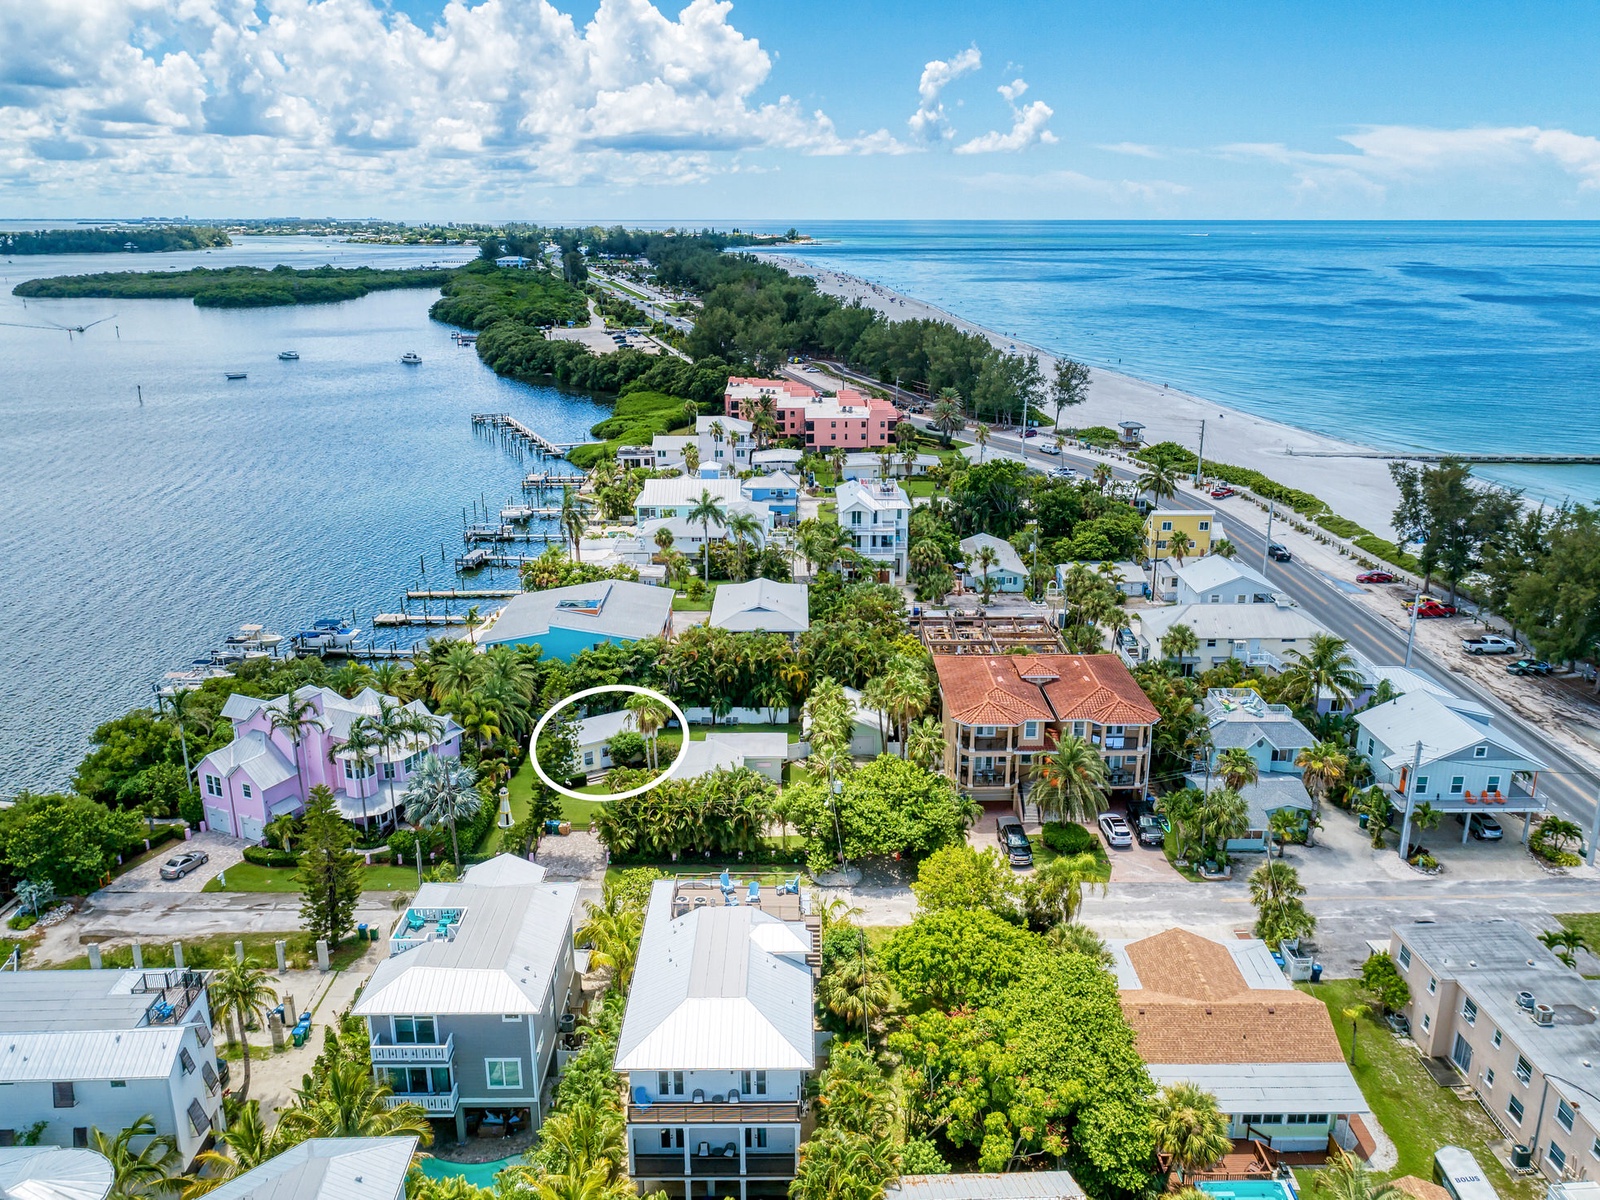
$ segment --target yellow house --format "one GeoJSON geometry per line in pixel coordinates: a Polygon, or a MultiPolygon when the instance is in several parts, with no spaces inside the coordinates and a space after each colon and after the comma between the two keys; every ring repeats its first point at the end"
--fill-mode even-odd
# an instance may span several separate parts
{"type": "Polygon", "coordinates": [[[1187,539],[1182,551],[1183,559],[1199,558],[1211,552],[1215,512],[1209,509],[1178,509],[1156,508],[1149,513],[1145,527],[1145,557],[1149,560],[1165,560],[1173,557],[1172,551],[1173,543],[1180,534],[1187,539]]]}

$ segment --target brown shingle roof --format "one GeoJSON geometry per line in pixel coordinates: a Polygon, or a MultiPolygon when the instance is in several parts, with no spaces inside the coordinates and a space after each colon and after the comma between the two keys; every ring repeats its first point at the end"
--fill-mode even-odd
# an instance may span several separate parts
{"type": "Polygon", "coordinates": [[[1150,725],[1160,716],[1120,659],[1113,655],[934,655],[946,712],[961,724],[1016,725],[1025,720],[1087,720],[1101,724],[1150,725]]]}
{"type": "Polygon", "coordinates": [[[1437,1183],[1407,1174],[1390,1181],[1390,1186],[1414,1200],[1450,1200],[1450,1193],[1437,1183]]]}
{"type": "Polygon", "coordinates": [[[1325,1005],[1307,994],[1292,989],[1251,989],[1225,946],[1187,931],[1175,929],[1129,944],[1125,949],[1142,986],[1119,993],[1124,1015],[1135,1034],[1138,1052],[1146,1062],[1167,1064],[1318,1063],[1342,1061],[1342,1053],[1325,1005]]]}

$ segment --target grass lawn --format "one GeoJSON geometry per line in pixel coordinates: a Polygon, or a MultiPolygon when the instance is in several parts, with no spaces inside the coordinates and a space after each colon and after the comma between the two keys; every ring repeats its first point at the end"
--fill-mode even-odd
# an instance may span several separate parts
{"type": "MultiPolygon", "coordinates": [[[[1036,836],[1029,839],[1031,843],[1035,869],[1042,867],[1062,856],[1047,846],[1042,837],[1036,836]]],[[[1094,873],[1093,882],[1108,882],[1111,876],[1111,864],[1107,853],[1103,845],[1096,843],[1091,852],[1100,868],[1094,873]]]]}
{"type": "Polygon", "coordinates": [[[933,481],[923,478],[914,478],[909,480],[902,481],[901,486],[910,498],[930,498],[936,494],[937,490],[933,481]]]}
{"type": "MultiPolygon", "coordinates": [[[[1451,1089],[1440,1087],[1428,1076],[1415,1049],[1399,1042],[1377,1016],[1370,1014],[1358,1021],[1357,1062],[1352,1071],[1377,1121],[1399,1150],[1399,1164],[1388,1176],[1412,1175],[1432,1179],[1432,1156],[1441,1145],[1457,1145],[1471,1152],[1501,1197],[1530,1200],[1544,1193],[1543,1177],[1512,1178],[1492,1147],[1504,1140],[1476,1102],[1460,1100],[1451,1089]]],[[[1367,999],[1358,980],[1342,980],[1299,986],[1327,1004],[1341,1045],[1348,1058],[1353,1024],[1342,1015],[1342,1009],[1367,999]]]]}
{"type": "Polygon", "coordinates": [[[1600,949],[1600,913],[1563,913],[1554,915],[1564,928],[1575,931],[1582,935],[1586,945],[1592,948],[1600,949]]]}
{"type": "MultiPolygon", "coordinates": [[[[284,939],[290,959],[299,958],[304,966],[314,963],[315,947],[309,935],[297,932],[228,934],[182,939],[186,968],[213,968],[232,958],[236,941],[244,942],[245,955],[273,972],[276,968],[275,941],[284,939]]],[[[174,966],[171,939],[161,942],[148,941],[143,944],[143,961],[146,969],[166,968],[174,966]]],[[[330,951],[330,964],[334,970],[343,970],[361,957],[367,948],[367,943],[357,943],[352,935],[330,951]]],[[[131,945],[105,949],[102,955],[102,967],[131,969],[133,964],[131,945]]],[[[89,961],[86,953],[64,962],[50,964],[50,969],[87,969],[89,961]]]]}
{"type": "Polygon", "coordinates": [[[837,524],[837,502],[832,500],[820,502],[817,520],[837,524]]]}
{"type": "Polygon", "coordinates": [[[1199,874],[1191,867],[1178,865],[1176,853],[1169,835],[1169,840],[1164,843],[1163,850],[1169,862],[1180,875],[1188,881],[1198,883],[1205,882],[1199,874]]]}
{"type": "MultiPolygon", "coordinates": [[[[296,868],[269,868],[250,863],[238,863],[221,874],[226,877],[226,887],[221,886],[220,877],[211,879],[201,889],[205,892],[299,893],[296,868]]],[[[416,891],[415,867],[374,864],[363,869],[362,890],[367,891],[416,891]]]]}
{"type": "Polygon", "coordinates": [[[710,612],[714,601],[715,586],[699,600],[690,600],[687,595],[680,592],[673,595],[672,610],[682,612],[710,612]]]}

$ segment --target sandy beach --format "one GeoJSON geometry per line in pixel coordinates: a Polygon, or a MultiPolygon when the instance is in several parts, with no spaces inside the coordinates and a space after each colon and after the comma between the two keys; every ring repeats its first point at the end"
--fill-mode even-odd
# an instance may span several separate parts
{"type": "MultiPolygon", "coordinates": [[[[1147,442],[1171,440],[1195,449],[1204,419],[1204,458],[1257,469],[1273,479],[1318,495],[1338,513],[1387,538],[1393,538],[1391,519],[1398,497],[1384,460],[1356,458],[1295,458],[1297,454],[1370,450],[1374,448],[1309,432],[1131,376],[1094,367],[1087,402],[1063,413],[1063,424],[1114,426],[1125,419],[1144,422],[1147,442]]],[[[984,336],[1000,349],[1036,353],[1047,378],[1053,370],[1056,357],[1038,347],[1004,336],[947,311],[860,278],[828,269],[789,254],[768,254],[767,258],[793,273],[813,278],[821,291],[847,301],[859,301],[893,319],[936,319],[984,336]]]]}

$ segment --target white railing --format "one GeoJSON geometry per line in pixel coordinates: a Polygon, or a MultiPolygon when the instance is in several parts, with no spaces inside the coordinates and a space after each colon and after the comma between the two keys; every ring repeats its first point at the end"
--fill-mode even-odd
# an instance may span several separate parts
{"type": "Polygon", "coordinates": [[[375,1043],[370,1046],[371,1061],[375,1064],[447,1064],[453,1059],[453,1032],[444,1043],[401,1043],[397,1044],[375,1043]]]}
{"type": "Polygon", "coordinates": [[[452,1087],[451,1092],[434,1094],[418,1093],[392,1094],[384,1099],[386,1104],[390,1109],[406,1103],[419,1104],[429,1114],[453,1115],[458,1107],[459,1095],[459,1087],[452,1087]]]}

